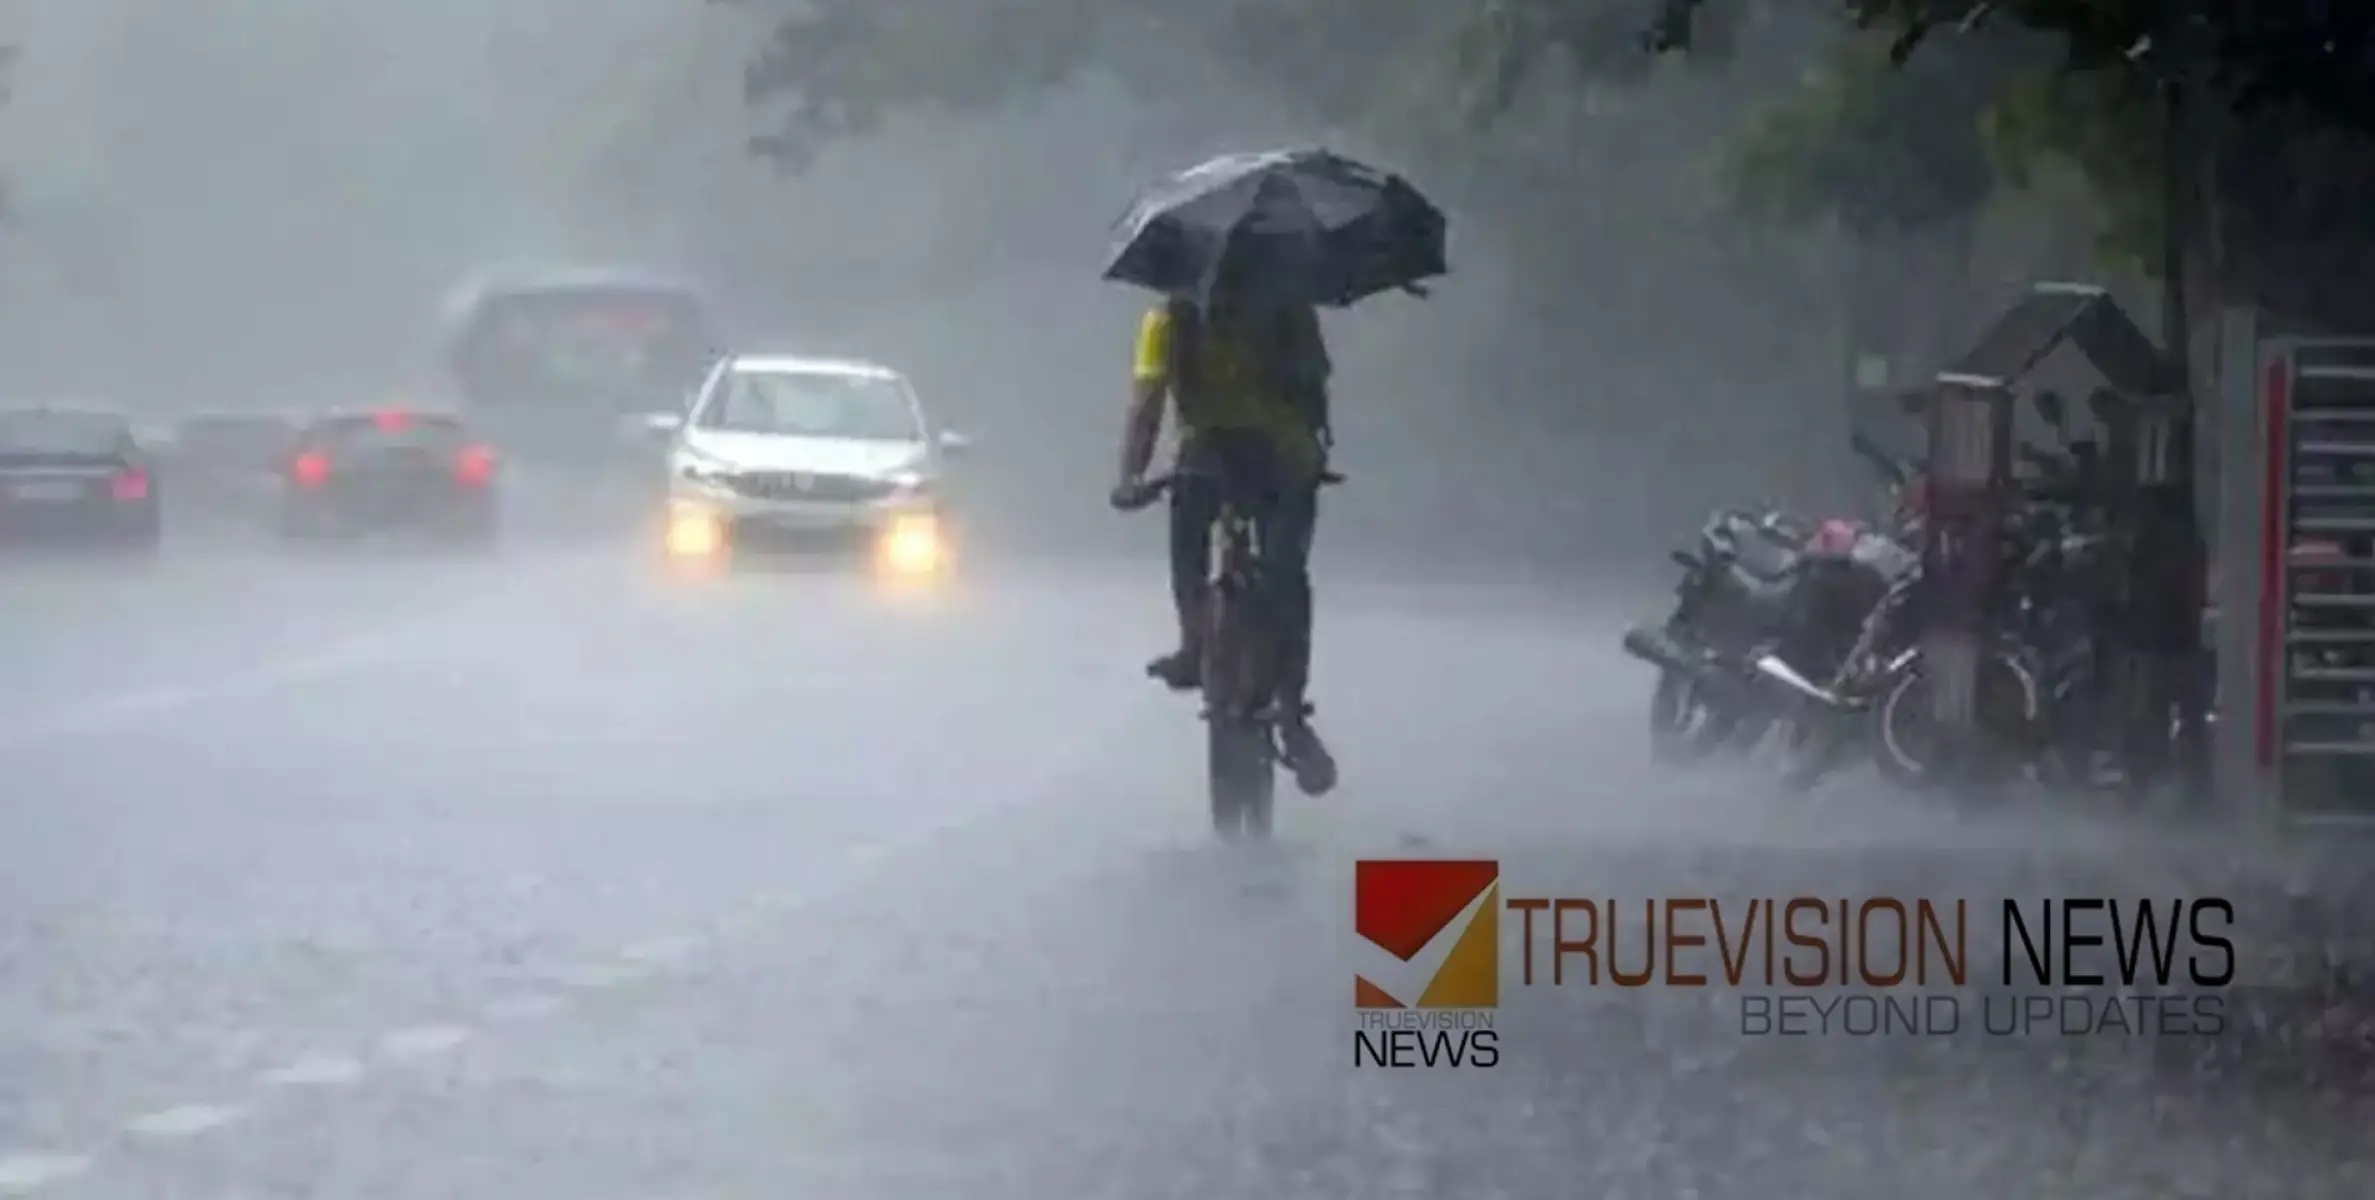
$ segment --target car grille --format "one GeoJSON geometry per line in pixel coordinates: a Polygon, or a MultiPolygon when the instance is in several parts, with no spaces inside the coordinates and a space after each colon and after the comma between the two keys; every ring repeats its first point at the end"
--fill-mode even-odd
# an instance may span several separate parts
{"type": "Polygon", "coordinates": [[[759,499],[855,503],[886,499],[896,491],[897,485],[887,481],[856,476],[795,472],[747,472],[733,475],[728,482],[736,493],[759,499]]]}

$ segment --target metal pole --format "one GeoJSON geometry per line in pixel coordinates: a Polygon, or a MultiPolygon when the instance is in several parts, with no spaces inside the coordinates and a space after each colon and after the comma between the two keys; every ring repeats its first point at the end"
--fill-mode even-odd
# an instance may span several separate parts
{"type": "Polygon", "coordinates": [[[2186,800],[2197,807],[2209,802],[2213,785],[2207,716],[2214,671],[2200,633],[2206,588],[2201,500],[2192,475],[2202,420],[2194,383],[2191,318],[2187,290],[2187,246],[2195,231],[2195,158],[2186,81],[2174,77],[2163,84],[2162,223],[2161,249],[2163,346],[2172,369],[2166,392],[2176,411],[2163,416],[2164,431],[2154,445],[2155,454],[2169,454],[2168,475],[2154,482],[2146,542],[2152,549],[2141,566],[2151,586],[2140,595],[2159,598],[2168,608],[2166,620],[2146,623],[2165,636],[2150,656],[2152,683],[2146,690],[2147,707],[2133,716],[2153,728],[2137,728],[2132,746],[2165,745],[2172,712],[2177,725],[2176,764],[2186,800]],[[2179,640],[2179,626],[2189,633],[2179,640]]]}
{"type": "Polygon", "coordinates": [[[1976,784],[1994,747],[1988,745],[1978,710],[1979,690],[1995,608],[2005,500],[2010,474],[2011,395],[1996,381],[1943,379],[1930,395],[1928,482],[1932,506],[1924,526],[1922,604],[1925,614],[1922,655],[1939,745],[1939,769],[1958,785],[1976,784]]]}

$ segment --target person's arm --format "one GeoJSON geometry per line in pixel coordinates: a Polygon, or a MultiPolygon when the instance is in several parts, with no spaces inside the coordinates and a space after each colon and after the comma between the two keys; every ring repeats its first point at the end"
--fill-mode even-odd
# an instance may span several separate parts
{"type": "Polygon", "coordinates": [[[1133,358],[1133,378],[1121,445],[1118,484],[1126,489],[1142,481],[1151,464],[1161,430],[1165,402],[1170,390],[1171,324],[1167,310],[1158,306],[1142,317],[1133,358]]]}
{"type": "Polygon", "coordinates": [[[1330,380],[1332,373],[1332,362],[1326,348],[1324,335],[1316,310],[1304,309],[1295,326],[1296,339],[1294,361],[1297,365],[1298,400],[1302,404],[1323,448],[1332,448],[1333,441],[1330,404],[1330,380]]]}

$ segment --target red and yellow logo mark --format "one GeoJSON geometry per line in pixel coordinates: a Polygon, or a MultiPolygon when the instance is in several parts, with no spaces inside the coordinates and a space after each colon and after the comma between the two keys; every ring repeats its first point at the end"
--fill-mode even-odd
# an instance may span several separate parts
{"type": "Polygon", "coordinates": [[[1356,1007],[1398,1009],[1491,1008],[1498,1003],[1498,863],[1490,860],[1368,860],[1355,863],[1355,931],[1361,938],[1393,955],[1398,961],[1415,965],[1426,955],[1441,954],[1441,960],[1422,986],[1404,988],[1418,992],[1414,999],[1400,998],[1366,976],[1356,974],[1356,1007]]]}

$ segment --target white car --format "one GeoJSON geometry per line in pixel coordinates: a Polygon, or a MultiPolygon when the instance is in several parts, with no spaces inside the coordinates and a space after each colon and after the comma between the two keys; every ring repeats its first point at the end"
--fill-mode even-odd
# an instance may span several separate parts
{"type": "Polygon", "coordinates": [[[668,438],[669,512],[665,548],[673,559],[710,559],[756,551],[864,547],[879,567],[900,575],[937,574],[948,560],[941,489],[944,461],[968,446],[962,435],[933,426],[909,381],[888,367],[866,361],[780,356],[732,356],[714,366],[685,413],[649,415],[646,426],[668,438]]]}

